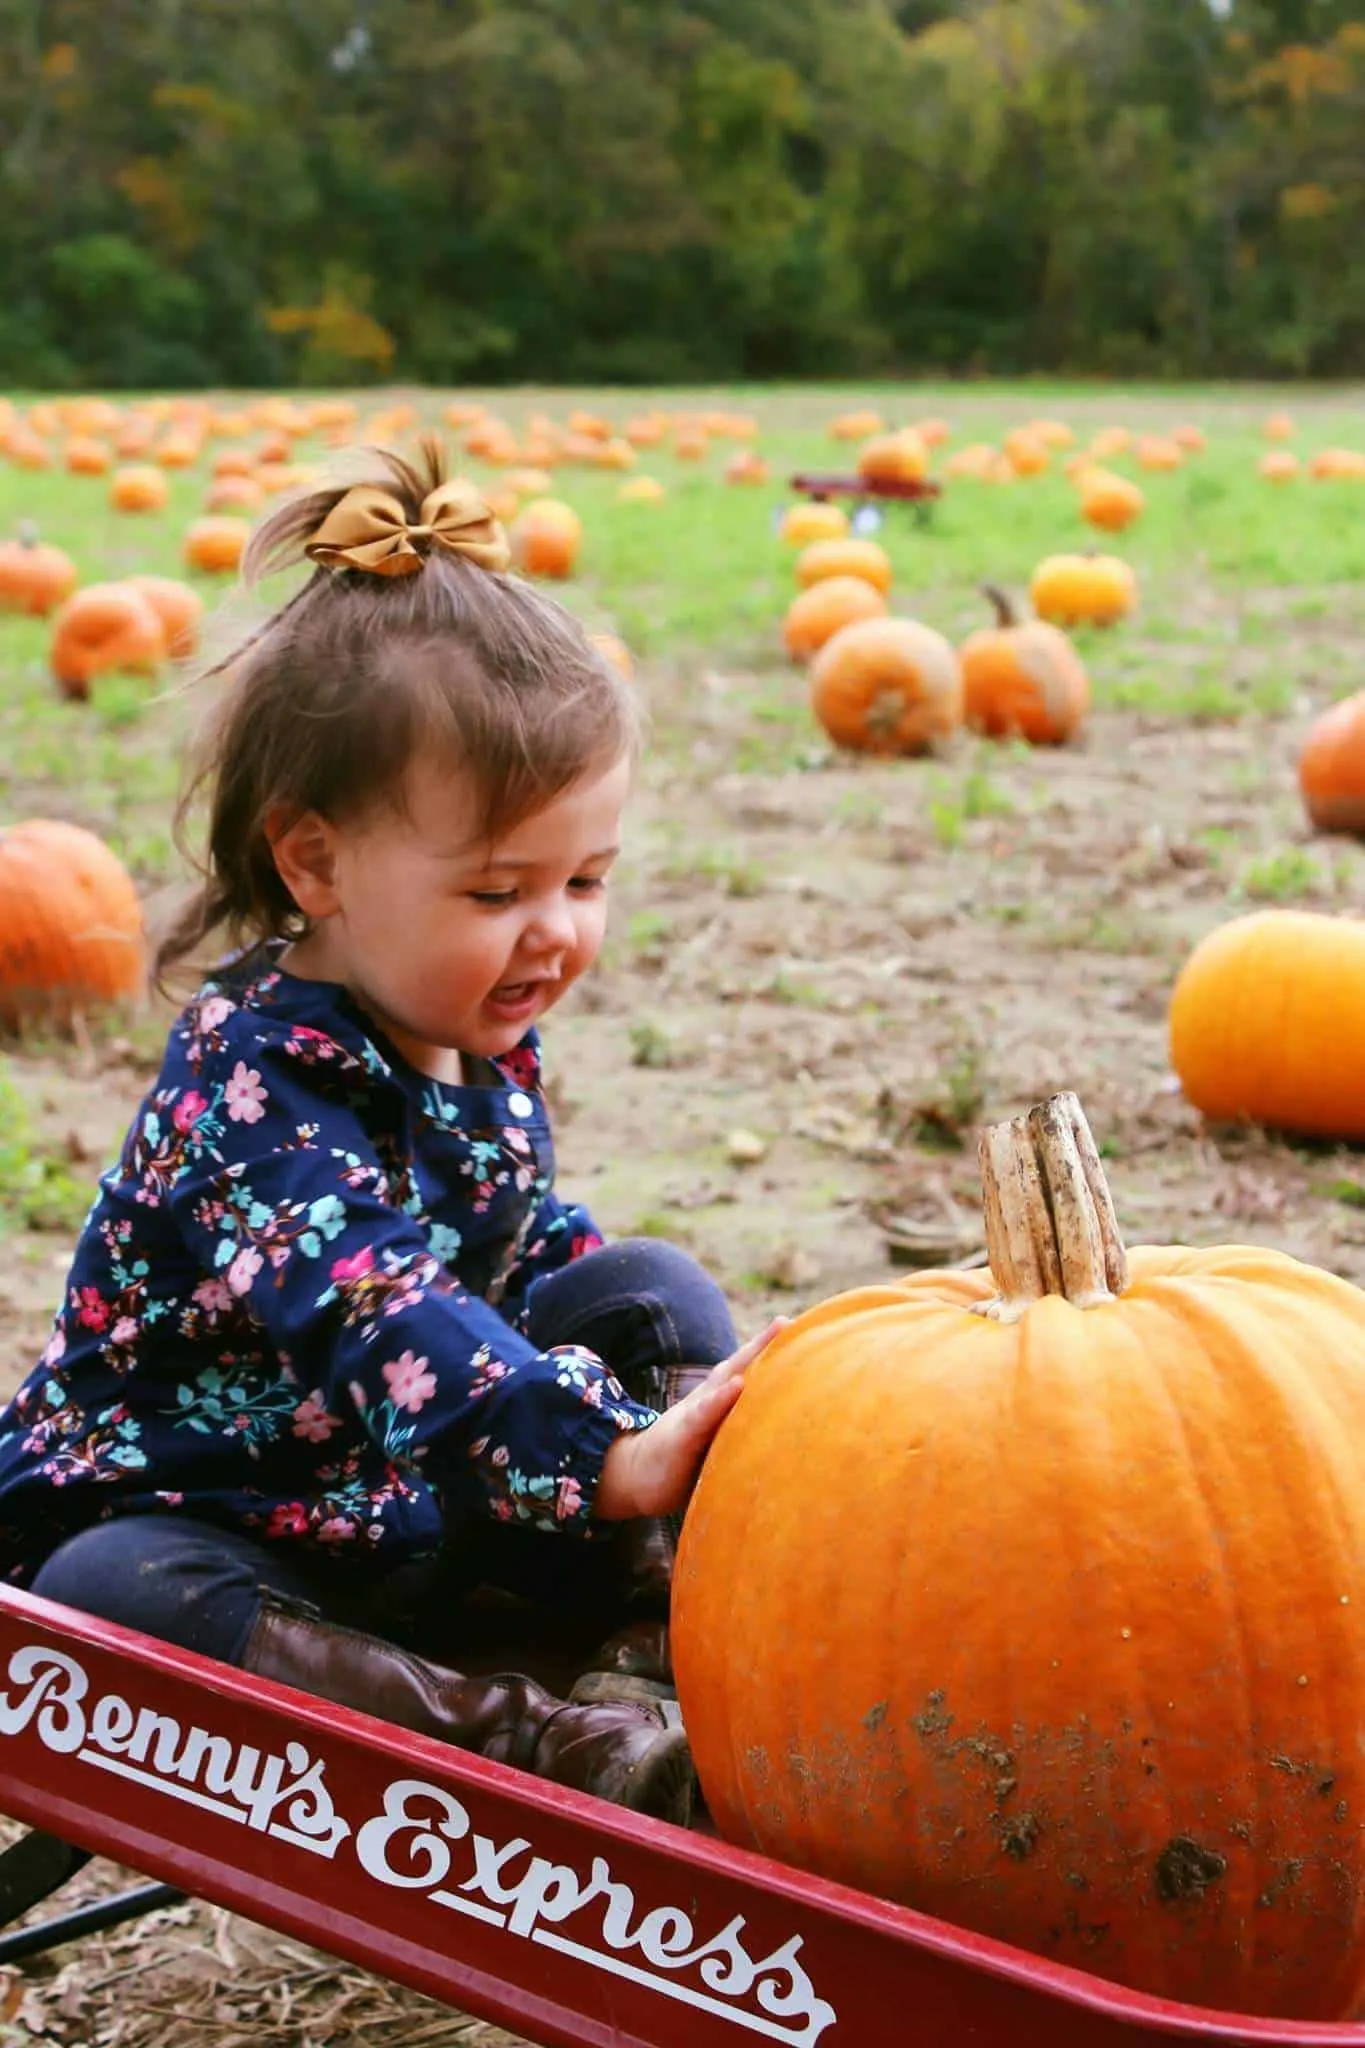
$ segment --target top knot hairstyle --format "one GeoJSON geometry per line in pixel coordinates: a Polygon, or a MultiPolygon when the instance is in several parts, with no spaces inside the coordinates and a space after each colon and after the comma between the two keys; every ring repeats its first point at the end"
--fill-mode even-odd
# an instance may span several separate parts
{"type": "Polygon", "coordinates": [[[246,584],[310,561],[309,579],[242,645],[205,673],[225,677],[225,688],[198,748],[176,815],[176,843],[201,875],[201,884],[157,949],[156,983],[215,933],[237,946],[301,934],[307,927],[275,867],[266,821],[316,811],[334,822],[352,821],[384,805],[402,811],[405,770],[419,750],[436,752],[473,781],[482,833],[491,840],[513,829],[580,779],[636,752],[639,720],[632,691],[563,606],[503,569],[506,543],[475,486],[449,478],[440,442],[424,439],[414,462],[388,450],[368,450],[364,480],[313,492],[282,505],[253,534],[242,564],[246,584]],[[208,809],[203,851],[187,844],[189,821],[203,804],[208,809]]]}

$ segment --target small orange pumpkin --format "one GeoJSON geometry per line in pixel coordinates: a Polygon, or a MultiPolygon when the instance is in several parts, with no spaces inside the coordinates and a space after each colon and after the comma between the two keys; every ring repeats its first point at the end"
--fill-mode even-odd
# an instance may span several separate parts
{"type": "Polygon", "coordinates": [[[127,582],[147,600],[161,622],[167,650],[173,656],[182,658],[194,652],[197,647],[205,609],[204,601],[200,594],[182,581],[146,573],[128,577],[127,582]]]}
{"type": "Polygon", "coordinates": [[[1133,523],[1145,509],[1146,500],[1141,488],[1117,474],[1099,467],[1081,469],[1077,479],[1082,517],[1091,525],[1105,531],[1120,532],[1133,523]]]}
{"type": "Polygon", "coordinates": [[[874,437],[864,444],[858,455],[858,470],[861,477],[870,483],[916,481],[924,479],[929,471],[929,452],[922,438],[910,428],[874,437]]]}
{"type": "Polygon", "coordinates": [[[63,455],[65,466],[70,473],[97,475],[106,473],[112,465],[113,452],[107,442],[89,435],[73,435],[65,444],[63,455]]]}
{"type": "Polygon", "coordinates": [[[832,635],[815,657],[810,671],[812,707],[823,728],[837,744],[861,751],[892,754],[919,754],[950,735],[962,724],[963,688],[960,664],[952,645],[936,630],[904,617],[873,617],[850,623],[832,635]]]}
{"type": "Polygon", "coordinates": [[[1182,467],[1185,460],[1185,449],[1172,438],[1156,436],[1144,436],[1137,443],[1135,453],[1139,465],[1145,469],[1156,472],[1172,472],[1182,467]]]}
{"type": "Polygon", "coordinates": [[[1051,466],[1051,451],[1048,441],[1039,434],[1029,429],[1015,429],[1007,434],[1004,441],[1004,455],[1017,476],[1030,476],[1044,474],[1051,466]]]}
{"type": "Polygon", "coordinates": [[[1365,1064],[1359,1053],[1365,1041],[1365,921],[1323,913],[1276,908],[1236,917],[1216,927],[1196,945],[1175,979],[1169,1014],[1170,1062],[1188,1102],[1206,1118],[1222,1122],[1242,1120],[1311,1137],[1359,1144],[1365,1141],[1365,1064]]]}
{"type": "Polygon", "coordinates": [[[804,546],[811,541],[844,537],[849,531],[849,517],[840,506],[818,500],[789,507],[783,517],[780,528],[781,538],[791,544],[804,546]]]}
{"type": "Polygon", "coordinates": [[[764,486],[769,480],[769,466],[762,456],[751,448],[741,448],[726,462],[724,474],[726,483],[751,486],[764,486]]]}
{"type": "Polygon", "coordinates": [[[666,489],[658,479],[647,475],[638,475],[622,483],[617,490],[617,501],[624,503],[660,503],[667,497],[666,489]]]}
{"type": "Polygon", "coordinates": [[[184,536],[184,556],[189,565],[206,573],[218,574],[236,572],[251,532],[251,524],[247,519],[230,515],[211,515],[191,522],[184,536]]]}
{"type": "Polygon", "coordinates": [[[263,504],[265,493],[254,476],[229,474],[216,478],[207,495],[205,506],[209,513],[242,513],[256,510],[263,504]]]}
{"type": "Polygon", "coordinates": [[[1274,449],[1266,452],[1258,461],[1258,473],[1268,481],[1275,484],[1286,484],[1298,478],[1301,466],[1298,457],[1289,449],[1274,449]]]}
{"type": "Polygon", "coordinates": [[[582,525],[577,513],[568,504],[553,498],[531,499],[507,531],[514,564],[528,575],[564,580],[573,573],[582,536],[582,525]]]}
{"type": "Polygon", "coordinates": [[[855,575],[837,575],[818,580],[802,591],[791,603],[784,619],[783,638],[788,654],[796,661],[806,661],[816,654],[837,631],[857,620],[885,617],[888,607],[884,595],[871,583],[855,575]]]}
{"type": "Polygon", "coordinates": [[[169,488],[165,475],[156,466],[133,464],[115,470],[111,480],[109,498],[114,509],[125,512],[150,512],[162,510],[169,501],[169,488]]]}
{"type": "Polygon", "coordinates": [[[126,582],[96,583],[74,592],[53,618],[50,664],[64,696],[81,702],[89,698],[91,680],[108,672],[152,673],[166,656],[166,641],[160,615],[145,596],[126,582]]]}
{"type": "Polygon", "coordinates": [[[1296,431],[1296,424],[1292,416],[1285,412],[1274,412],[1265,419],[1262,430],[1265,438],[1275,440],[1286,440],[1292,438],[1296,431]]]}
{"type": "Polygon", "coordinates": [[[964,680],[965,722],[991,737],[1018,736],[1033,744],[1063,744],[1075,735],[1090,708],[1090,688],[1086,671],[1072,644],[1058,627],[1044,621],[1018,622],[1008,597],[993,585],[984,588],[996,611],[997,624],[972,634],[958,651],[964,680]]]}
{"type": "Polygon", "coordinates": [[[1298,760],[1298,781],[1309,819],[1319,832],[1365,835],[1365,690],[1344,698],[1320,715],[1311,727],[1298,760]]]}
{"type": "Polygon", "coordinates": [[[1037,616],[1055,625],[1070,626],[1078,624],[1111,625],[1131,612],[1138,599],[1137,581],[1131,568],[1118,557],[1095,554],[1060,554],[1046,559],[1035,571],[1031,584],[1031,596],[1037,616]]]}
{"type": "Polygon", "coordinates": [[[830,424],[829,431],[831,438],[846,442],[863,440],[880,433],[884,424],[881,415],[874,410],[862,409],[837,416],[830,424]]]}
{"type": "Polygon", "coordinates": [[[875,541],[851,536],[845,538],[815,541],[808,545],[797,558],[795,565],[796,577],[804,588],[830,577],[858,577],[885,594],[890,590],[893,575],[891,562],[885,550],[875,541]]]}
{"type": "Polygon", "coordinates": [[[70,822],[39,819],[0,829],[0,1027],[11,1032],[32,1024],[68,1030],[76,1015],[115,1002],[136,1003],[145,988],[145,947],[141,907],[132,880],[113,852],[97,836],[70,822]]]}
{"type": "Polygon", "coordinates": [[[24,525],[17,538],[0,543],[0,611],[15,611],[32,616],[47,616],[70,595],[79,580],[75,564],[63,550],[39,541],[35,527],[24,525]]]}
{"type": "Polygon", "coordinates": [[[199,459],[201,448],[200,440],[193,432],[182,430],[169,431],[151,450],[155,462],[165,469],[192,467],[199,459]]]}

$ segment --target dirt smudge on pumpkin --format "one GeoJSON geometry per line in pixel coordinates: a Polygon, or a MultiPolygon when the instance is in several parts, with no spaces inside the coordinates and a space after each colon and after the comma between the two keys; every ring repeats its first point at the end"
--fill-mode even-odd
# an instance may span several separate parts
{"type": "Polygon", "coordinates": [[[1270,1908],[1277,1904],[1285,1892],[1297,1884],[1303,1869],[1303,1859],[1291,1858],[1279,1867],[1266,1888],[1257,1898],[1257,1907],[1270,1908]]]}
{"type": "Polygon", "coordinates": [[[952,1725],[953,1715],[942,1713],[946,1694],[941,1690],[934,1690],[927,1695],[925,1709],[913,1718],[912,1724],[922,1739],[927,1742],[937,1736],[945,1733],[952,1725]]]}
{"type": "Polygon", "coordinates": [[[1216,1851],[1206,1848],[1189,1836],[1173,1837],[1157,1859],[1154,1874],[1158,1897],[1167,1902],[1201,1898],[1206,1890],[1222,1879],[1227,1870],[1227,1859],[1216,1851]]]}
{"type": "Polygon", "coordinates": [[[1006,1818],[1000,1828],[1000,1844],[1005,1853],[1017,1861],[1023,1862],[1031,1855],[1041,1831],[1037,1816],[1027,1810],[1006,1818]]]}

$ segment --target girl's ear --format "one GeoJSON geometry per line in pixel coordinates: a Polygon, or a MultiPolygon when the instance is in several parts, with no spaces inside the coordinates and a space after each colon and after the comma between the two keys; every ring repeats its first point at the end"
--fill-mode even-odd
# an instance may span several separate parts
{"type": "Polygon", "coordinates": [[[335,827],[315,810],[290,815],[279,809],[266,815],[265,830],[276,868],[299,910],[313,923],[335,915],[340,906],[336,885],[337,853],[335,827]]]}

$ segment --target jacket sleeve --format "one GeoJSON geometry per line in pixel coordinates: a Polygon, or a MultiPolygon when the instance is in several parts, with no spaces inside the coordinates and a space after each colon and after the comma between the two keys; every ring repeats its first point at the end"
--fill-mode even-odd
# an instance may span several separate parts
{"type": "Polygon", "coordinates": [[[537,1279],[559,1270],[585,1254],[602,1247],[605,1240],[586,1207],[579,1204],[565,1204],[552,1189],[539,1204],[527,1230],[523,1248],[506,1274],[500,1305],[503,1313],[516,1318],[525,1312],[527,1292],[537,1279]]]}
{"type": "Polygon", "coordinates": [[[369,1075],[342,1084],[335,1060],[358,1064],[318,1033],[302,1037],[258,1023],[207,1055],[193,1085],[162,1098],[158,1111],[178,1131],[177,1170],[164,1195],[180,1234],[198,1260],[249,1314],[292,1377],[337,1416],[355,1415],[388,1456],[418,1468],[450,1511],[484,1502],[492,1516],[586,1535],[605,1453],[619,1434],[649,1426],[655,1413],[630,1400],[596,1354],[570,1344],[539,1352],[492,1307],[461,1289],[431,1250],[425,1229],[395,1203],[388,1165],[357,1114],[355,1088],[376,1085],[369,1075]]]}

